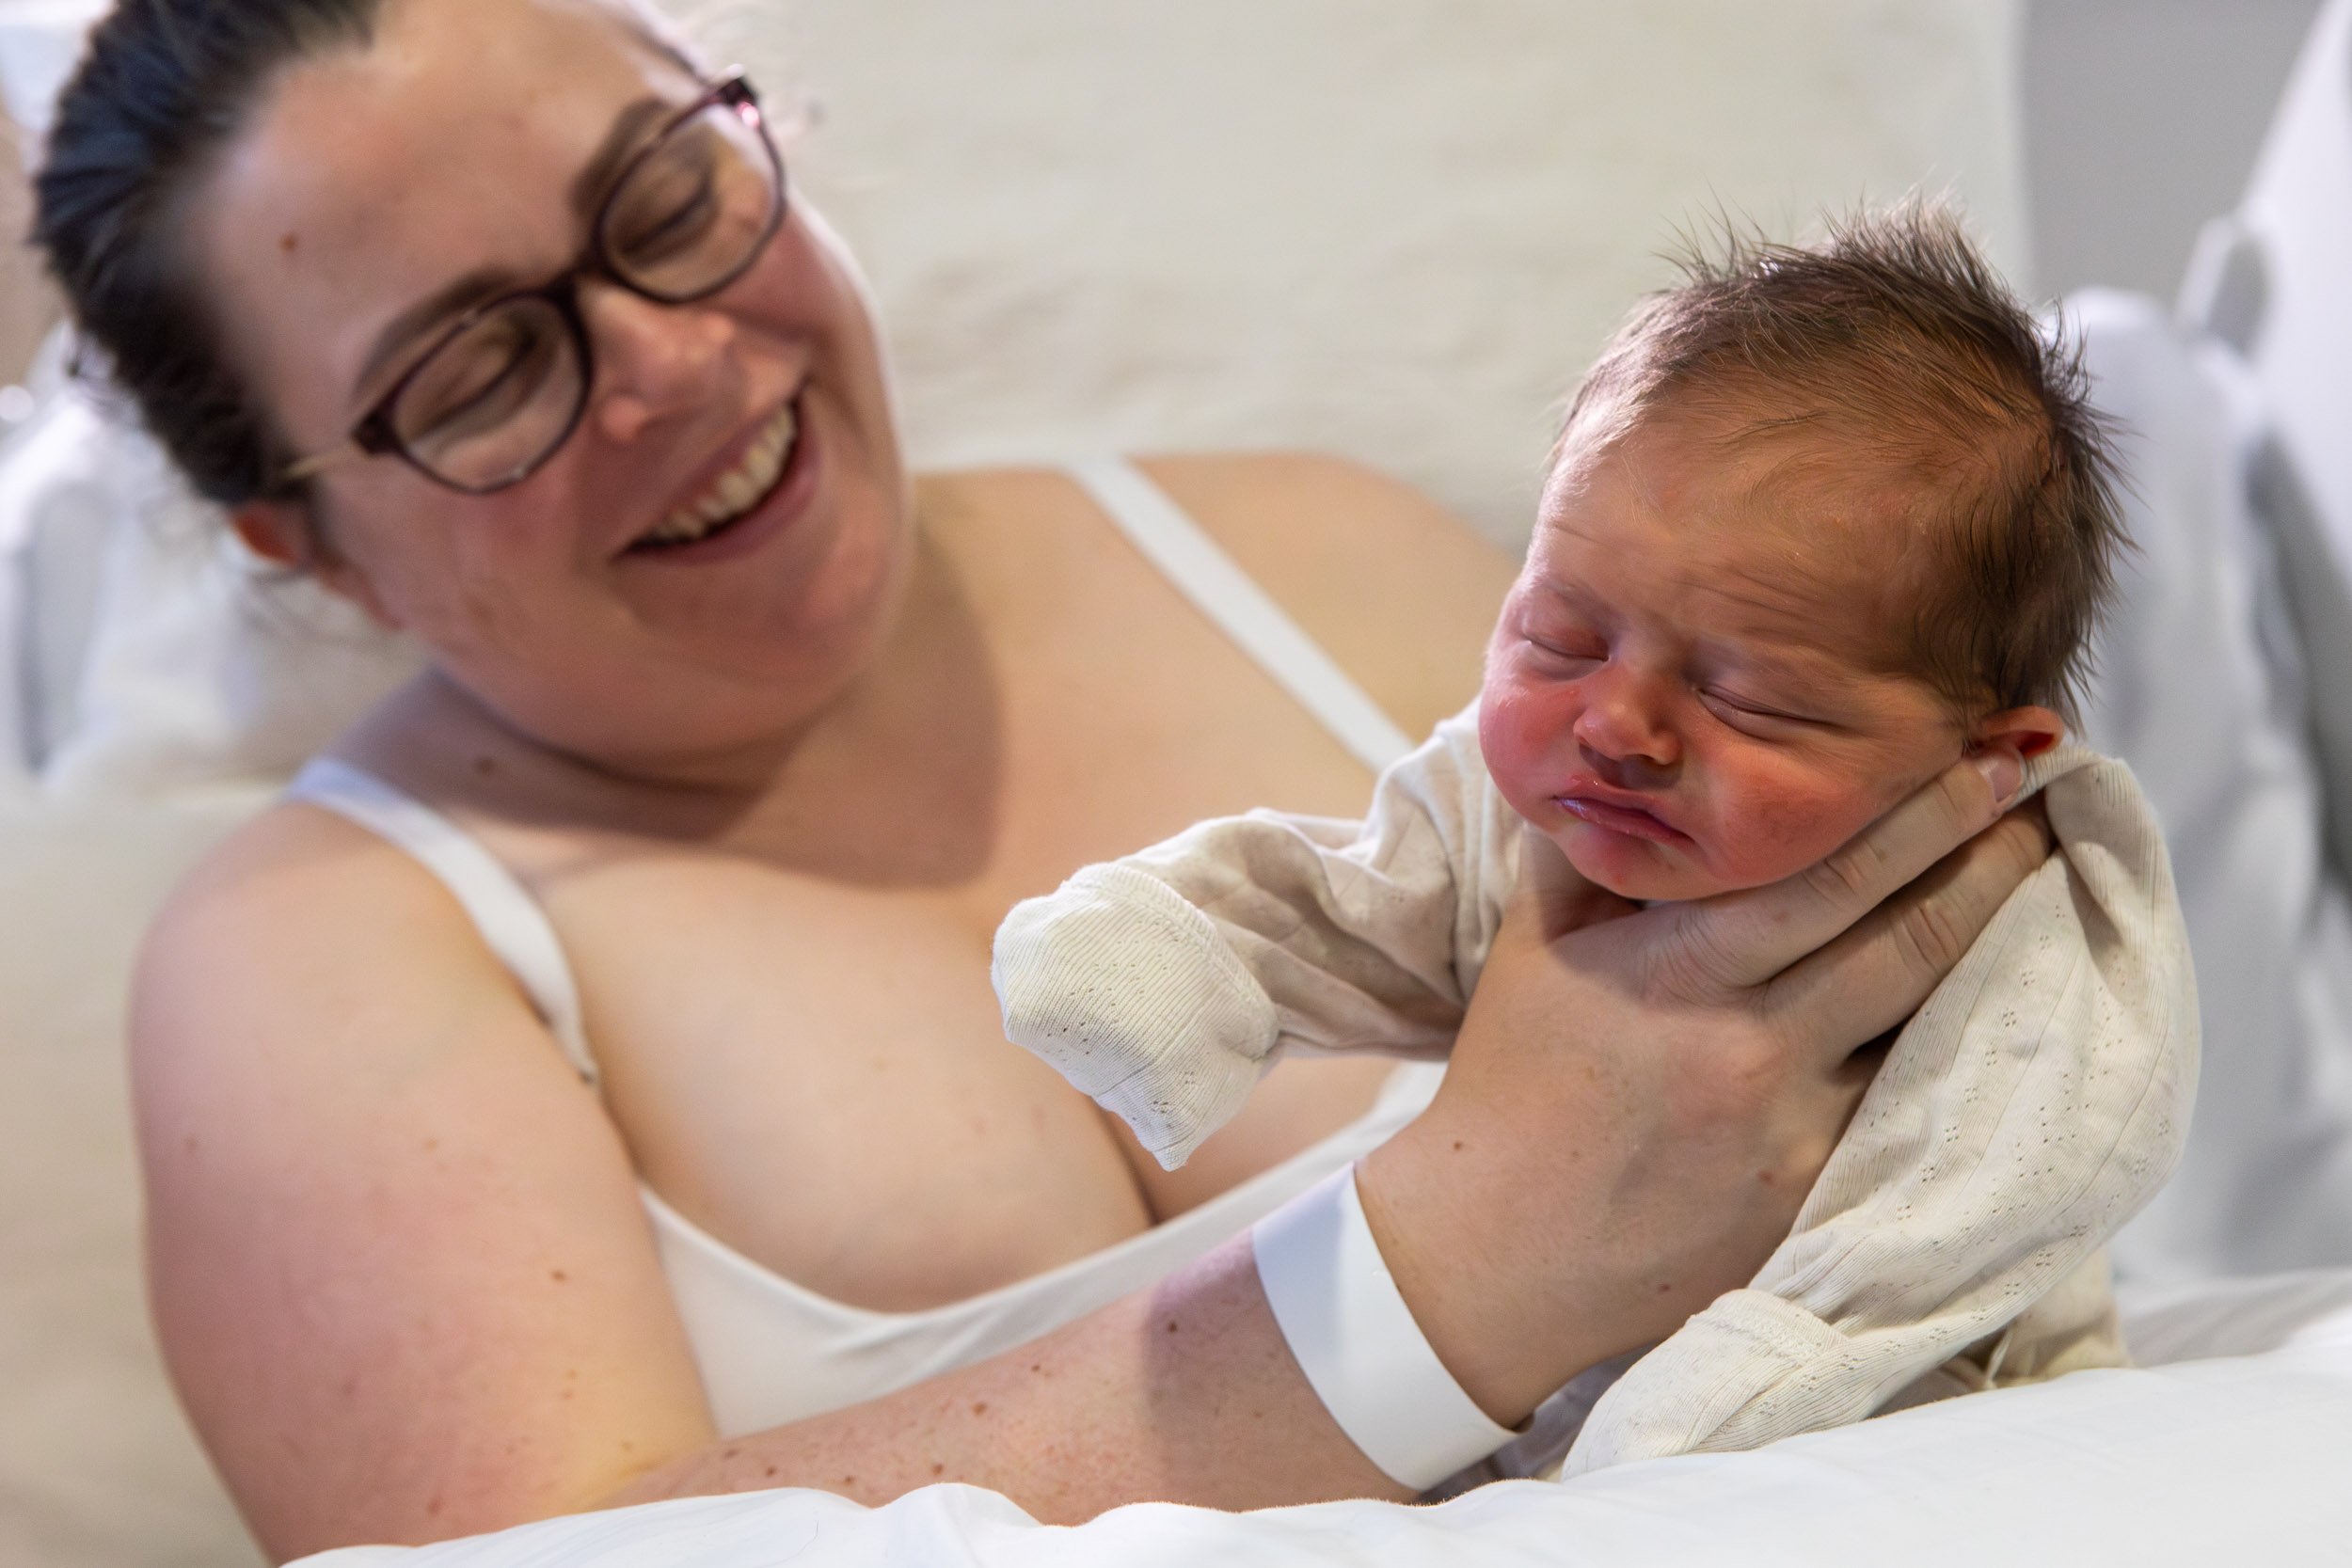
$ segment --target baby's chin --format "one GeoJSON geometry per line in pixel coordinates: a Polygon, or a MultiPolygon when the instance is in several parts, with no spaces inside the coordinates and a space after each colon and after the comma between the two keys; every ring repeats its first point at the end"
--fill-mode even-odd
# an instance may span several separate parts
{"type": "Polygon", "coordinates": [[[1693,900],[1777,881],[1781,875],[1771,868],[1751,868],[1730,873],[1702,863],[1694,847],[1661,845],[1586,823],[1569,821],[1549,834],[1576,870],[1591,882],[1629,900],[1644,903],[1693,900]]]}

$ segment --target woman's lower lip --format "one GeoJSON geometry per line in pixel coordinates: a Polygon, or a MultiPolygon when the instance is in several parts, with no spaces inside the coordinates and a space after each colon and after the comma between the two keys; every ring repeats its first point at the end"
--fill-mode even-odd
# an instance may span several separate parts
{"type": "Polygon", "coordinates": [[[1594,826],[1662,844],[1674,845],[1688,842],[1688,835],[1670,827],[1647,812],[1579,797],[1564,796],[1555,798],[1555,803],[1567,814],[1594,826]]]}
{"type": "Polygon", "coordinates": [[[675,564],[691,564],[722,562],[748,554],[807,510],[814,498],[820,472],[818,443],[804,398],[796,402],[797,426],[794,449],[771,490],[752,509],[710,534],[685,544],[632,546],[626,554],[631,559],[675,564]]]}

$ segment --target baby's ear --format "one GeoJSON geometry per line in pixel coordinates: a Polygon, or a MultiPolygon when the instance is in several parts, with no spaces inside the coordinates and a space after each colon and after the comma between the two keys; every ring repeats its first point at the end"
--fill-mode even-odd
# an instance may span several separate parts
{"type": "Polygon", "coordinates": [[[2003,743],[2013,748],[2024,757],[2034,757],[2065,740],[2067,733],[2065,721],[2053,710],[2039,706],[2023,706],[1995,712],[1979,719],[1969,728],[1969,750],[1974,751],[2003,743]]]}

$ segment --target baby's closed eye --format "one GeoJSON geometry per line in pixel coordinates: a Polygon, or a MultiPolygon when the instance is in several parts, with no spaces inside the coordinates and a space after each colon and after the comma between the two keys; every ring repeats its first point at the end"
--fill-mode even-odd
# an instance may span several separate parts
{"type": "Polygon", "coordinates": [[[1699,689],[1700,701],[1713,716],[1735,728],[1767,740],[1804,731],[1830,727],[1829,720],[1762,696],[1710,686],[1699,689]]]}

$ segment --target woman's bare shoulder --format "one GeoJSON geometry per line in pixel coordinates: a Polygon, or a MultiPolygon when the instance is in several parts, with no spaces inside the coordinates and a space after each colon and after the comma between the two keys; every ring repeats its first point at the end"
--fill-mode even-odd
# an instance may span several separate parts
{"type": "Polygon", "coordinates": [[[298,802],[280,802],[230,834],[195,866],[164,904],[146,935],[135,979],[132,1044],[135,1065],[148,1069],[159,1039],[168,1042],[168,1057],[181,1065],[300,1027],[304,1015],[351,1001],[355,988],[408,987],[429,977],[454,986],[496,983],[499,971],[462,909],[424,866],[380,837],[323,809],[298,802]]]}
{"type": "Polygon", "coordinates": [[[158,916],[155,933],[164,941],[185,940],[217,920],[232,925],[257,914],[283,914],[289,903],[325,914],[340,904],[361,909],[390,895],[416,899],[440,885],[421,864],[382,837],[332,812],[301,800],[278,800],[225,836],[184,878],[158,916]]]}
{"type": "Polygon", "coordinates": [[[1515,567],[1503,551],[1411,484],[1344,459],[1301,452],[1184,456],[1149,460],[1144,468],[1415,738],[1473,696],[1491,627],[1515,567]]]}
{"type": "MultiPolygon", "coordinates": [[[[1410,735],[1422,735],[1474,696],[1486,639],[1516,566],[1512,557],[1418,489],[1353,461],[1311,452],[1198,453],[1145,459],[1138,464],[1410,735]]],[[[1005,470],[932,475],[924,482],[923,511],[945,521],[964,515],[998,521],[1016,516],[1068,546],[1078,530],[1113,542],[1076,485],[1052,470],[1005,470]]]]}

